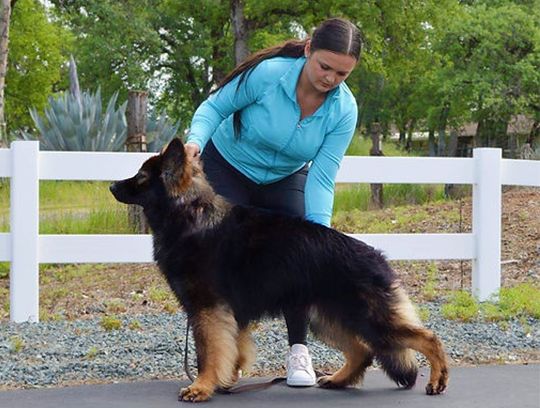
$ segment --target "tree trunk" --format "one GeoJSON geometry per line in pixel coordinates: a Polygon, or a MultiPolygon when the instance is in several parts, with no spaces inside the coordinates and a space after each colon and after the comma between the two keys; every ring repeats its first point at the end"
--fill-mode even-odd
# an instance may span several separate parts
{"type": "Polygon", "coordinates": [[[8,142],[6,121],[5,120],[5,110],[4,95],[5,81],[7,73],[7,64],[9,45],[9,29],[11,13],[11,0],[0,0],[0,80],[0,147],[7,147],[8,142]]]}
{"type": "Polygon", "coordinates": [[[517,136],[513,131],[512,133],[508,135],[508,144],[509,158],[514,159],[516,159],[518,155],[518,149],[517,136]]]}
{"type": "MultiPolygon", "coordinates": [[[[126,144],[128,152],[147,152],[146,138],[147,104],[148,92],[140,91],[129,91],[128,96],[128,103],[126,112],[127,120],[127,137],[126,144]]],[[[129,224],[139,233],[148,233],[149,229],[147,221],[140,206],[128,205],[128,216],[129,224]]]]}
{"type": "MultiPolygon", "coordinates": [[[[220,84],[225,77],[227,73],[221,68],[215,64],[212,67],[212,75],[211,82],[209,77],[207,77],[208,82],[215,84],[220,84]]],[[[219,61],[225,59],[227,55],[223,51],[222,47],[218,46],[215,41],[212,47],[212,61],[219,61]]],[[[211,38],[218,38],[224,34],[216,29],[212,29],[211,38]]]]}
{"type": "Polygon", "coordinates": [[[436,154],[436,148],[437,148],[435,140],[435,130],[431,128],[430,128],[428,132],[428,153],[429,157],[434,157],[436,154]]]}
{"type": "MultiPolygon", "coordinates": [[[[458,132],[455,128],[450,131],[450,136],[447,155],[449,157],[456,157],[458,141],[458,132]]],[[[456,198],[460,195],[457,187],[455,184],[445,184],[445,196],[449,198],[456,198]]]]}
{"type": "Polygon", "coordinates": [[[534,143],[537,137],[540,136],[540,121],[536,120],[532,124],[530,132],[527,138],[526,143],[528,143],[530,147],[534,149],[535,148],[534,143]]]}
{"type": "Polygon", "coordinates": [[[243,0],[231,0],[231,17],[234,36],[234,51],[235,65],[237,66],[245,60],[249,56],[248,42],[249,32],[244,14],[244,5],[243,0]]]}
{"type": "Polygon", "coordinates": [[[407,152],[410,152],[412,148],[412,143],[413,135],[416,124],[416,120],[411,120],[409,124],[407,135],[405,148],[407,152]]]}
{"type": "Polygon", "coordinates": [[[404,146],[405,145],[406,137],[406,126],[402,127],[404,128],[400,127],[399,130],[399,144],[400,146],[404,146]]]}
{"type": "Polygon", "coordinates": [[[450,105],[447,103],[445,103],[442,109],[439,117],[438,132],[438,137],[437,156],[442,157],[446,156],[446,128],[450,109],[450,105]]]}
{"type": "MultiPolygon", "coordinates": [[[[381,125],[377,122],[373,122],[370,127],[370,134],[372,142],[372,146],[370,150],[370,156],[382,156],[384,155],[381,148],[381,125]]],[[[376,208],[383,208],[384,204],[383,193],[383,184],[370,184],[371,192],[371,201],[372,205],[376,208]]]]}
{"type": "Polygon", "coordinates": [[[477,127],[476,132],[473,138],[473,147],[483,147],[483,139],[484,127],[485,127],[483,119],[479,119],[477,127]]]}

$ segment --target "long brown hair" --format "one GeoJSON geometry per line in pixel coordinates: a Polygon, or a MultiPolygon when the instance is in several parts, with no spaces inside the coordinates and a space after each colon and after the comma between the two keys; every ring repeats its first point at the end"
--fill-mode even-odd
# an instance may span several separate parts
{"type": "MultiPolygon", "coordinates": [[[[315,29],[311,37],[311,43],[310,48],[312,52],[319,50],[326,50],[338,53],[353,56],[358,62],[362,48],[362,36],[358,28],[348,20],[340,18],[332,18],[324,21],[315,29]]],[[[233,80],[238,76],[240,76],[237,86],[237,90],[242,83],[246,80],[254,67],[264,60],[276,57],[287,57],[298,58],[304,55],[305,45],[309,39],[303,40],[289,40],[279,45],[267,48],[254,53],[229,73],[226,76],[212,93],[216,92],[233,80]]],[[[241,123],[240,116],[240,111],[236,111],[233,116],[234,133],[237,138],[239,136],[241,123]]]]}

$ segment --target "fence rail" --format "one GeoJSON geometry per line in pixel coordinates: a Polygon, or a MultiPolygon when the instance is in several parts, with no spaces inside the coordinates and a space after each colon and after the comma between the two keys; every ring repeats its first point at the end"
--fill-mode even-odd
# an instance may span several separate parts
{"type": "MultiPolygon", "coordinates": [[[[39,263],[131,263],[152,262],[152,244],[150,235],[39,235],[39,180],[114,180],[130,177],[151,154],[141,153],[67,152],[40,152],[38,142],[28,141],[12,142],[10,149],[0,149],[0,177],[10,177],[10,233],[0,233],[0,261],[10,262],[10,319],[16,322],[39,321],[39,263]]],[[[337,177],[337,183],[372,183],[473,184],[473,233],[407,234],[350,234],[382,250],[392,260],[464,259],[473,261],[472,293],[481,300],[486,300],[500,289],[501,197],[501,185],[540,186],[540,162],[502,159],[500,149],[480,148],[475,150],[471,158],[345,157],[337,177]]]]}

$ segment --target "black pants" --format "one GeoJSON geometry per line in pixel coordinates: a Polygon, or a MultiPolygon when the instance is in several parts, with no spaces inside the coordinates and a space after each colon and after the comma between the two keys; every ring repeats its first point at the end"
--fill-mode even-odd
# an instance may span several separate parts
{"type": "MultiPolygon", "coordinates": [[[[201,156],[204,166],[205,173],[208,180],[216,192],[224,197],[233,204],[253,206],[272,211],[303,217],[305,212],[304,189],[308,171],[307,166],[287,177],[277,182],[265,185],[256,184],[237,170],[223,158],[212,142],[209,140],[201,156]]],[[[284,315],[287,326],[289,345],[301,343],[306,344],[308,321],[306,308],[284,310],[284,315]]]]}

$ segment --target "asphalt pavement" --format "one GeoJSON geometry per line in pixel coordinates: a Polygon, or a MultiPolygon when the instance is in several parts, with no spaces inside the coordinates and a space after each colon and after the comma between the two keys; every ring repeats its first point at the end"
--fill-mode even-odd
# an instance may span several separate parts
{"type": "MultiPolygon", "coordinates": [[[[307,388],[290,388],[282,383],[266,389],[230,395],[217,394],[206,405],[210,407],[236,407],[281,408],[285,407],[306,408],[338,407],[403,408],[471,408],[475,407],[504,408],[540,408],[540,365],[509,365],[469,367],[456,367],[451,369],[449,389],[445,394],[437,396],[426,396],[423,390],[427,381],[428,369],[422,369],[415,388],[408,390],[399,389],[379,370],[367,371],[363,387],[338,390],[326,390],[315,387],[307,388]]],[[[141,382],[100,385],[88,385],[61,388],[6,391],[0,392],[0,408],[157,408],[189,406],[187,402],[177,402],[177,394],[179,387],[187,386],[187,382],[175,381],[147,381],[141,382]]],[[[251,383],[268,379],[243,379],[241,383],[251,383]]]]}

